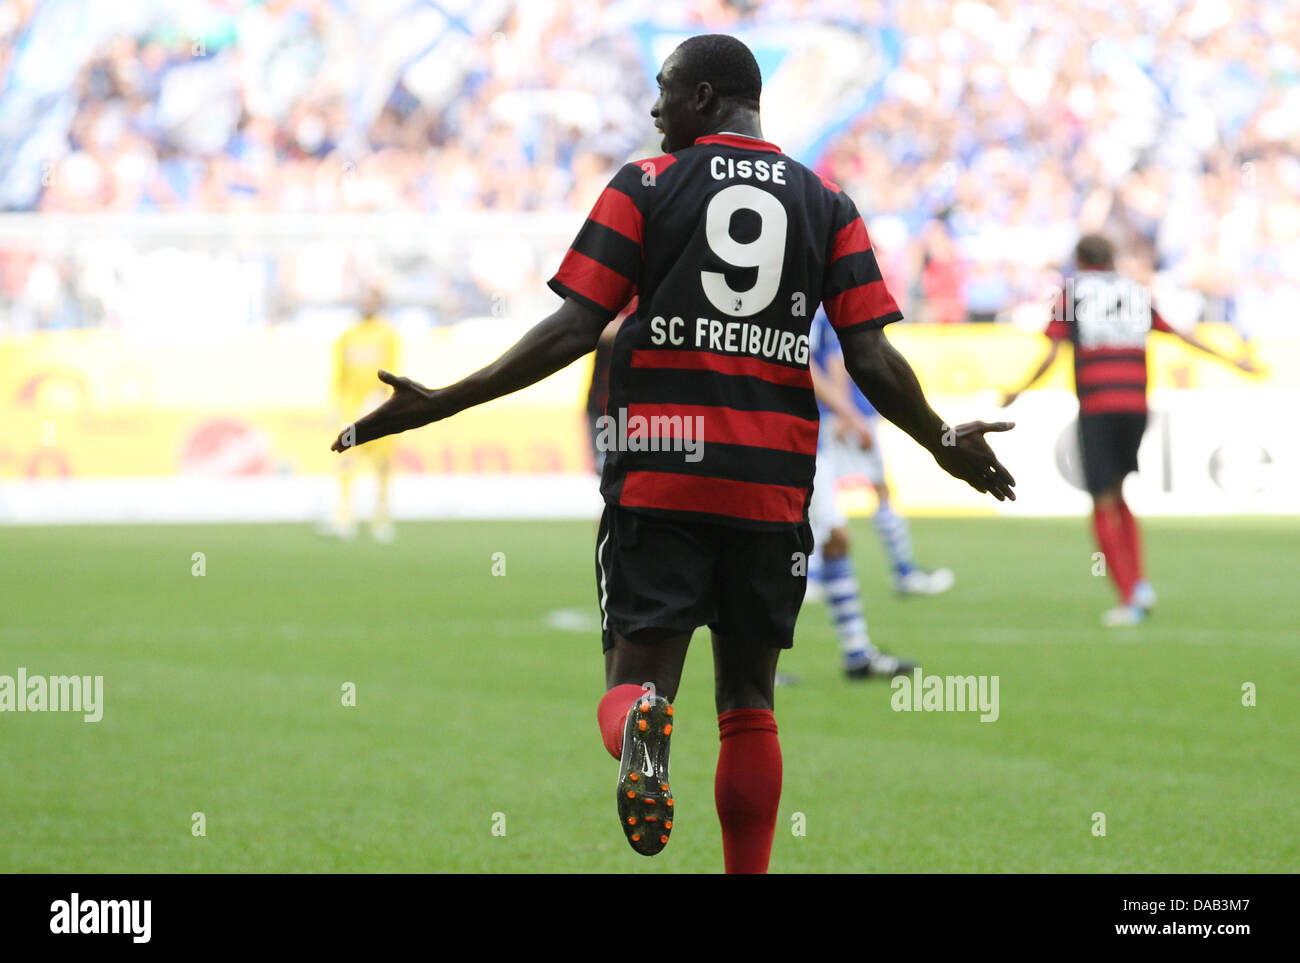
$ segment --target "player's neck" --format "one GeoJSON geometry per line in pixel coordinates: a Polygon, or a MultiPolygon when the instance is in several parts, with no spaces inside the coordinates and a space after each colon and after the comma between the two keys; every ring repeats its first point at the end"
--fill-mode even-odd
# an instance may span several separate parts
{"type": "Polygon", "coordinates": [[[764,139],[761,128],[758,112],[753,110],[737,110],[728,112],[720,117],[710,134],[735,134],[760,140],[764,139]]]}

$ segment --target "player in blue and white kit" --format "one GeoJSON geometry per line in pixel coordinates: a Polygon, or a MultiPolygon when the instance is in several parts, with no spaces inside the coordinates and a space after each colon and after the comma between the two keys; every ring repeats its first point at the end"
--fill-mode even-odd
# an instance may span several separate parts
{"type": "Polygon", "coordinates": [[[835,486],[840,479],[850,475],[862,475],[871,482],[879,503],[872,522],[891,562],[896,590],[903,594],[939,594],[953,585],[953,573],[946,568],[930,572],[921,569],[913,559],[908,521],[892,508],[876,431],[879,415],[847,375],[836,337],[824,312],[819,309],[810,331],[810,347],[821,418],[816,472],[809,516],[817,547],[809,565],[807,598],[826,600],[839,638],[846,671],[851,678],[885,676],[912,670],[913,664],[882,653],[871,643],[849,546],[848,522],[836,503],[835,486]]]}
{"type": "MultiPolygon", "coordinates": [[[[849,540],[847,520],[836,504],[833,475],[829,460],[818,455],[812,496],[809,505],[809,523],[815,538],[814,556],[809,559],[806,599],[826,601],[839,643],[845,672],[849,679],[885,677],[911,672],[915,664],[882,652],[871,641],[861,595],[860,585],[848,550],[849,540]]],[[[813,363],[810,367],[819,401],[832,393],[824,374],[813,363]]],[[[845,399],[835,398],[835,407],[841,410],[846,421],[855,421],[851,404],[845,399]]],[[[779,684],[796,685],[798,678],[778,674],[779,684]]]]}

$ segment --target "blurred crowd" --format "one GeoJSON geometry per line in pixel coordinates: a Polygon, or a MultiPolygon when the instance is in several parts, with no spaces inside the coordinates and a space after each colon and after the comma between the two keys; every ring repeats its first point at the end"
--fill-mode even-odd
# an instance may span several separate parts
{"type": "MultiPolygon", "coordinates": [[[[99,43],[75,76],[72,116],[44,182],[25,205],[40,211],[259,211],[281,213],[416,210],[553,210],[570,208],[585,177],[602,180],[615,158],[622,160],[645,134],[648,80],[631,34],[613,28],[610,12],[620,4],[483,2],[440,5],[472,19],[476,32],[466,35],[458,18],[419,15],[417,6],[384,16],[327,0],[270,0],[263,2],[214,3],[201,29],[156,25],[143,35],[117,34],[99,43]]],[[[0,0],[9,11],[7,49],[23,26],[13,11],[33,12],[27,4],[0,0]]]]}
{"type": "MultiPolygon", "coordinates": [[[[668,0],[650,8],[636,0],[464,0],[412,7],[306,0],[193,0],[187,22],[123,4],[120,23],[57,51],[35,49],[43,8],[84,6],[71,0],[0,0],[0,200],[9,210],[69,213],[581,212],[620,162],[655,145],[648,119],[653,73],[634,27],[647,20],[685,32],[732,31],[818,21],[888,37],[897,57],[870,106],[829,138],[820,156],[802,158],[845,186],[867,216],[887,277],[910,318],[944,323],[1023,320],[1033,324],[1080,231],[1103,229],[1120,241],[1129,268],[1163,289],[1175,320],[1229,320],[1246,330],[1300,307],[1300,6],[1284,0],[668,0]],[[61,88],[41,89],[40,58],[74,58],[61,88]]],[[[0,296],[17,309],[11,328],[121,323],[111,292],[115,270],[102,270],[91,292],[76,249],[50,253],[0,246],[0,296]]],[[[486,269],[455,262],[462,246],[402,254],[407,296],[433,323],[490,311],[504,284],[489,277],[499,255],[480,255],[486,269]]],[[[289,251],[257,275],[268,293],[256,324],[295,319],[300,305],[349,297],[338,276],[315,276],[289,251]]],[[[556,252],[547,244],[523,244],[510,283],[540,285],[556,252]]],[[[325,257],[315,257],[361,273],[346,253],[325,257]]]]}
{"type": "Polygon", "coordinates": [[[826,174],[845,185],[871,215],[872,232],[896,292],[926,318],[938,322],[989,321],[1019,313],[1030,323],[1081,231],[1104,230],[1119,242],[1128,270],[1153,283],[1173,316],[1228,321],[1248,330],[1250,318],[1284,318],[1300,307],[1300,6],[1290,0],[1034,0],[908,0],[889,8],[903,39],[900,57],[878,102],[832,145],[821,163],[826,174]]]}

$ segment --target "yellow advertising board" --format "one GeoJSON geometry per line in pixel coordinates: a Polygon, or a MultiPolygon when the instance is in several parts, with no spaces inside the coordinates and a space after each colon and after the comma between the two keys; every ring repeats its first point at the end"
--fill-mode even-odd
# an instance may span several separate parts
{"type": "MultiPolygon", "coordinates": [[[[47,334],[0,341],[0,478],[81,478],[319,474],[332,468],[329,444],[341,425],[329,396],[331,340],[269,331],[212,344],[135,342],[111,330],[47,334]]],[[[417,474],[583,473],[591,468],[583,409],[591,361],[587,358],[534,387],[397,440],[397,470],[417,474]]],[[[990,326],[937,327],[898,324],[889,337],[912,362],[929,394],[939,398],[969,398],[1012,386],[1034,367],[1047,342],[1032,334],[990,326]]],[[[1300,337],[1261,339],[1251,350],[1270,372],[1251,380],[1165,336],[1153,338],[1150,371],[1152,389],[1276,387],[1300,387],[1300,337]]],[[[523,331],[498,319],[404,337],[401,372],[430,385],[445,384],[491,361],[523,331]]],[[[1066,352],[1040,386],[1065,390],[1070,384],[1070,362],[1066,352]]],[[[1206,326],[1201,335],[1234,354],[1239,347],[1231,330],[1206,326]]],[[[980,417],[996,416],[990,403],[980,417]]]]}

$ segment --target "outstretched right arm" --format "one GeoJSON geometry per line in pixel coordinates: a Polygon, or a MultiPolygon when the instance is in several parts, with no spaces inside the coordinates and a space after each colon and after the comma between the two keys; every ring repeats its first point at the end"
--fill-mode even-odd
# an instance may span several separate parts
{"type": "Polygon", "coordinates": [[[530,330],[497,360],[451,385],[443,388],[429,388],[406,378],[380,370],[378,379],[393,388],[393,394],[384,404],[342,431],[330,448],[340,452],[380,437],[420,427],[529,386],[560,370],[594,349],[602,331],[608,322],[608,315],[567,297],[560,308],[530,330]]]}
{"type": "Polygon", "coordinates": [[[1210,345],[1202,341],[1194,333],[1185,333],[1166,324],[1158,329],[1172,334],[1191,347],[1196,349],[1227,364],[1231,365],[1248,374],[1260,374],[1260,370],[1246,355],[1239,359],[1235,359],[1221,352],[1210,345]]]}
{"type": "Polygon", "coordinates": [[[929,451],[943,469],[981,492],[991,494],[999,500],[1015,500],[1015,480],[999,461],[983,436],[988,431],[1001,432],[1015,427],[1011,422],[986,423],[981,421],[949,427],[929,405],[913,369],[907,361],[889,342],[880,328],[860,325],[841,335],[845,365],[851,377],[880,414],[902,429],[929,451]]]}

